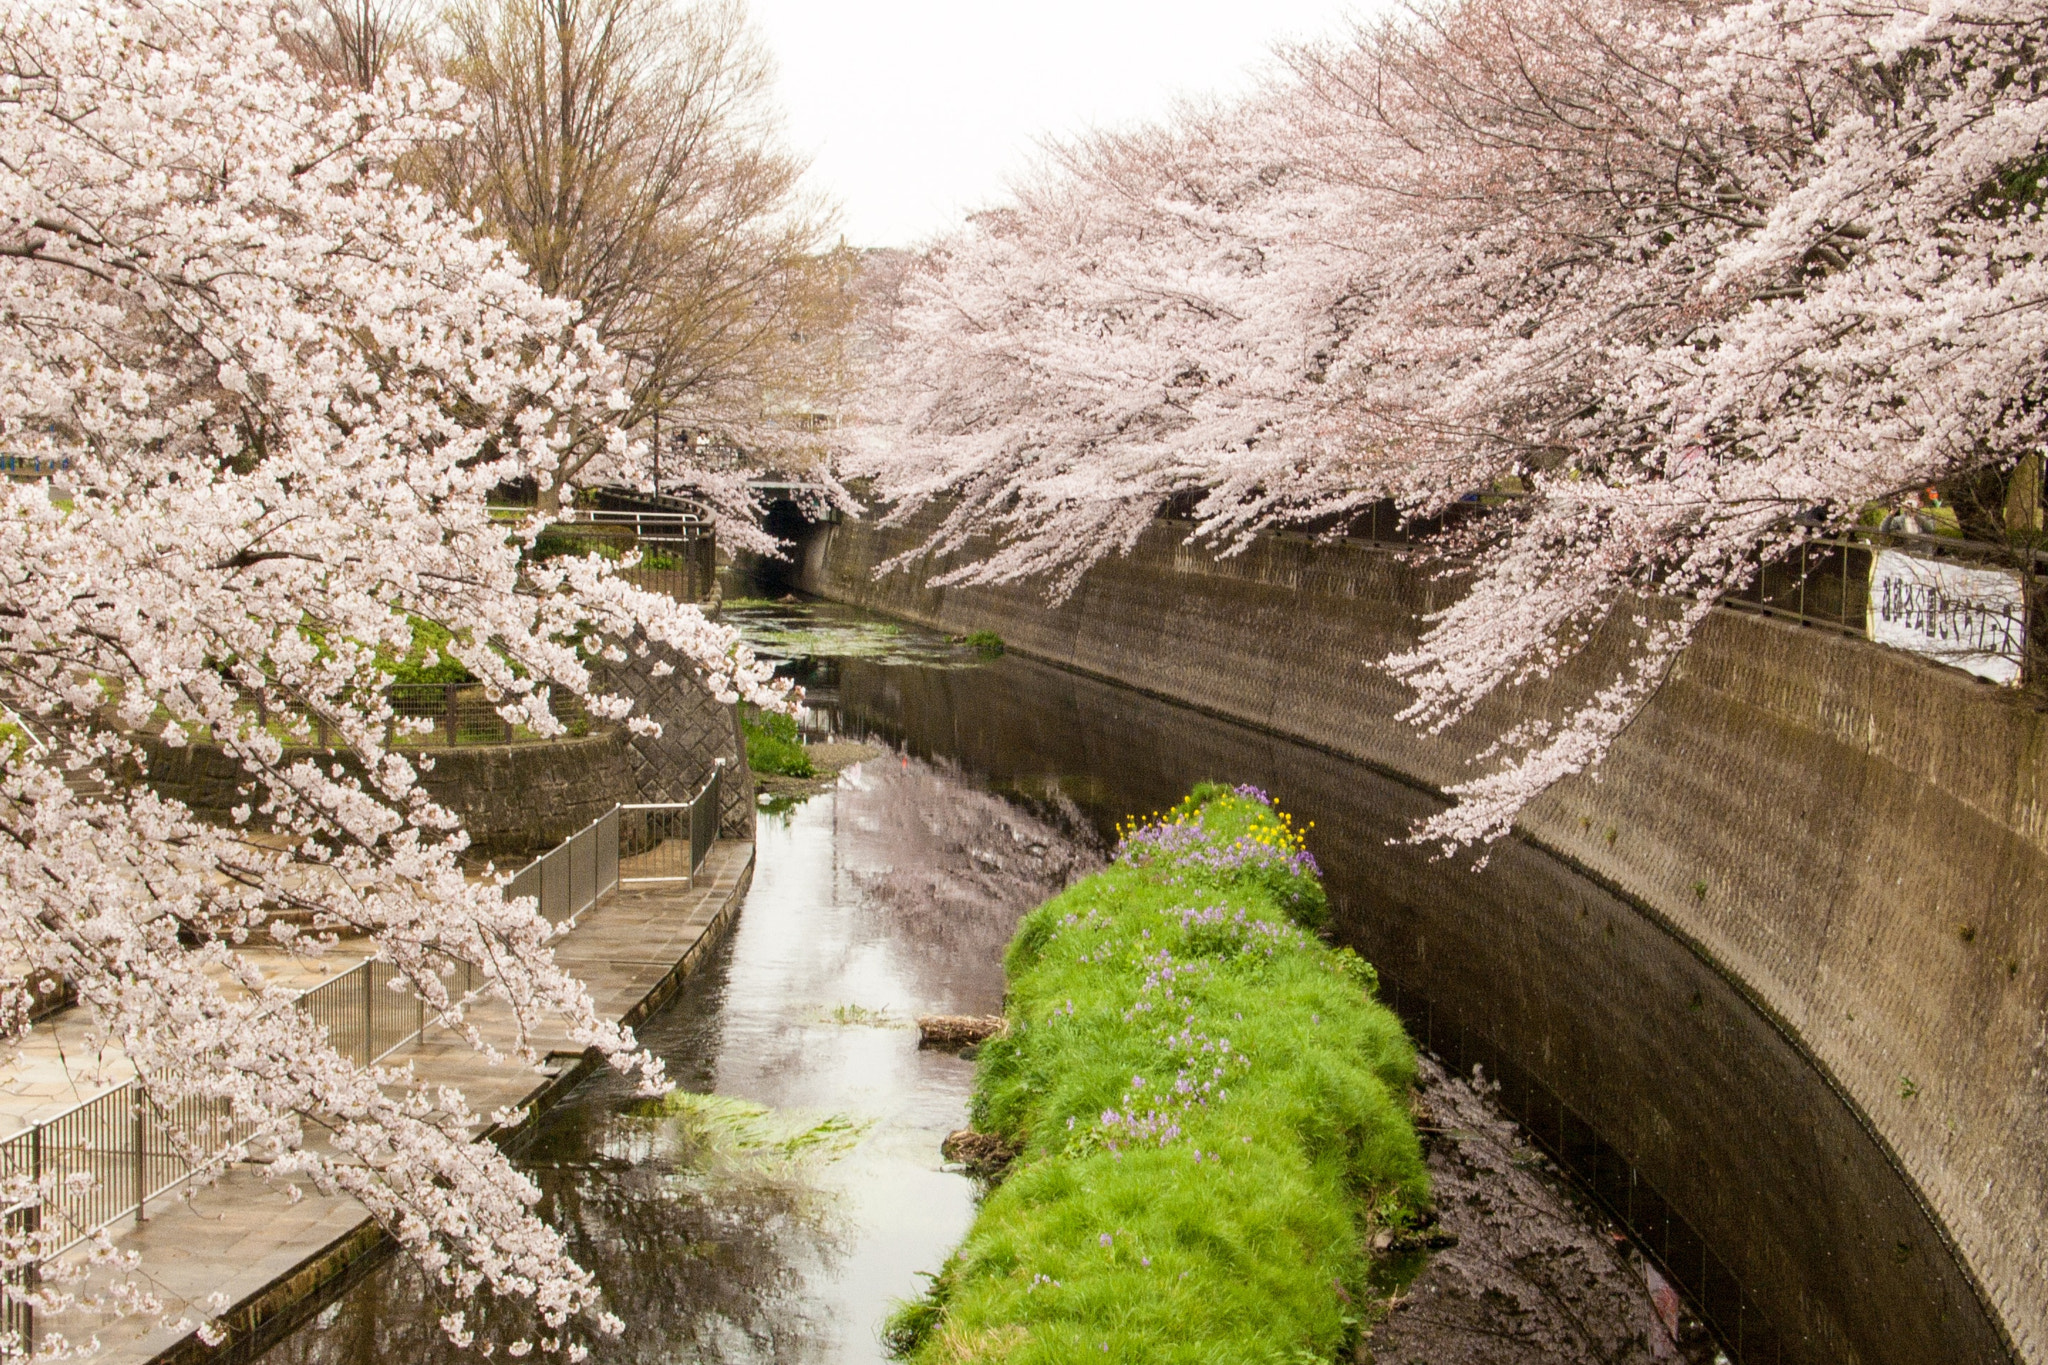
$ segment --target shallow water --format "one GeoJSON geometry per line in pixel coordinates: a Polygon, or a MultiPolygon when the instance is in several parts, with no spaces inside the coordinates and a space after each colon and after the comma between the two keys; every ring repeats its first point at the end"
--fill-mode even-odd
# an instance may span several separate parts
{"type": "MultiPolygon", "coordinates": [[[[1020,809],[923,763],[891,755],[843,773],[838,788],[759,822],[756,877],[730,940],[641,1035],[681,1086],[766,1108],[691,1124],[656,1117],[620,1083],[600,1076],[576,1088],[515,1151],[545,1190],[544,1213],[569,1232],[579,1261],[597,1274],[626,1334],[594,1345],[597,1361],[870,1362],[884,1359],[876,1331],[895,1300],[916,1295],[973,1218],[975,1183],[941,1161],[942,1137],[965,1124],[972,1060],[918,1047],[917,1013],[998,1013],[1002,999],[1001,951],[1021,914],[1093,863],[1093,853],[1020,809]],[[846,1134],[786,1159],[775,1146],[823,1122],[846,1134]],[[748,1126],[767,1129],[766,1141],[748,1141],[748,1126]]],[[[435,1329],[443,1304],[406,1264],[391,1261],[268,1354],[271,1363],[465,1359],[435,1329]]],[[[505,1344],[531,1333],[516,1314],[489,1319],[483,1336],[505,1344]]]]}
{"type": "MultiPolygon", "coordinates": [[[[755,879],[731,938],[641,1035],[684,1089],[720,1098],[670,1118],[604,1076],[578,1086],[514,1150],[545,1191],[543,1212],[565,1232],[627,1329],[593,1348],[597,1361],[868,1362],[884,1359],[877,1329],[896,1300],[913,1296],[969,1227],[977,1186],[940,1159],[940,1139],[965,1124],[972,1061],[917,1046],[915,1014],[999,1012],[1002,951],[1021,913],[1099,863],[1104,828],[1138,792],[1113,754],[1077,765],[1045,734],[1045,761],[986,777],[957,766],[944,748],[920,759],[892,749],[843,773],[835,789],[760,818],[755,879]]],[[[1431,1159],[1456,1247],[1390,1261],[1384,1288],[1402,1304],[1359,1358],[1436,1364],[1711,1359],[1712,1347],[1672,1302],[1659,1305],[1643,1265],[1469,1081],[1432,1067],[1424,1093],[1431,1159]]],[[[814,688],[808,731],[868,728],[843,714],[836,686],[841,665],[862,670],[863,696],[984,662],[951,640],[837,607],[778,604],[735,614],[753,640],[814,688]]],[[[448,1345],[435,1323],[448,1308],[404,1262],[388,1262],[269,1353],[272,1365],[472,1359],[448,1345]]],[[[531,1323],[486,1313],[480,1335],[501,1345],[533,1335],[531,1323]]],[[[968,753],[982,715],[951,716],[952,754],[968,753]]]]}

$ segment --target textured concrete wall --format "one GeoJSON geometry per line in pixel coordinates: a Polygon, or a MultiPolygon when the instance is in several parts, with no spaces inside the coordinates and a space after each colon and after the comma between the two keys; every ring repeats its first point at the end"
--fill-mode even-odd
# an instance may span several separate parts
{"type": "MultiPolygon", "coordinates": [[[[658,737],[611,728],[580,738],[544,743],[426,748],[415,752],[434,760],[420,780],[434,799],[462,817],[476,852],[496,858],[537,855],[620,803],[685,801],[704,785],[716,760],[726,759],[728,776],[722,790],[721,832],[728,837],[751,838],[755,798],[734,707],[717,702],[707,690],[678,673],[657,680],[642,668],[617,670],[607,685],[639,702],[637,710],[662,724],[658,737]]],[[[209,819],[227,821],[233,808],[247,801],[248,775],[219,749],[201,744],[173,750],[147,740],[151,786],[209,819]]]]}
{"type": "MultiPolygon", "coordinates": [[[[2042,1258],[2048,1191],[2048,717],[1964,675],[1864,643],[1731,612],[1718,614],[1597,774],[1564,783],[1528,811],[1522,833],[1613,886],[1692,943],[1797,1040],[1885,1144],[1947,1232],[2025,1361],[2048,1362],[2048,1274],[2042,1258]]],[[[1417,617],[1455,590],[1374,547],[1270,537],[1230,561],[1185,548],[1175,527],[1155,526],[1130,557],[1098,565],[1069,602],[1049,611],[1034,588],[932,590],[923,584],[936,565],[876,581],[871,566],[915,543],[909,534],[852,522],[821,529],[805,548],[803,587],[956,632],[994,628],[1015,649],[1310,742],[1436,790],[1475,773],[1471,758],[1506,723],[1555,713],[1592,678],[1612,676],[1620,642],[1605,638],[1566,676],[1489,700],[1470,721],[1429,738],[1396,721],[1405,692],[1368,664],[1414,639],[1417,617]]]]}
{"type": "Polygon", "coordinates": [[[726,761],[726,777],[721,786],[721,832],[725,837],[752,838],[756,798],[735,706],[719,703],[706,689],[676,674],[655,678],[648,660],[612,670],[604,682],[608,689],[634,699],[637,713],[661,724],[660,735],[627,734],[625,743],[639,801],[652,802],[686,801],[702,788],[718,759],[726,761]]]}
{"type": "MultiPolygon", "coordinates": [[[[422,751],[434,761],[420,781],[438,802],[462,816],[476,852],[499,858],[535,854],[563,840],[637,791],[622,733],[611,729],[587,737],[542,744],[455,747],[422,751]]],[[[226,821],[233,808],[248,801],[249,775],[220,749],[206,744],[171,750],[153,742],[148,745],[150,784],[161,794],[181,801],[205,818],[226,821]]],[[[314,749],[287,750],[287,757],[315,756],[314,749]]]]}

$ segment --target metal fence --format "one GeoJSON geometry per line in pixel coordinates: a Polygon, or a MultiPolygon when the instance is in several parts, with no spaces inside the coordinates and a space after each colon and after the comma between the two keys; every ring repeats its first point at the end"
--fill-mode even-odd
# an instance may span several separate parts
{"type": "Polygon", "coordinates": [[[679,542],[712,538],[712,523],[700,512],[692,512],[674,508],[619,508],[564,508],[555,519],[556,524],[626,528],[642,540],[679,542]]]}
{"type": "MultiPolygon", "coordinates": [[[[502,702],[492,700],[483,686],[472,683],[392,683],[386,692],[396,720],[425,723],[401,729],[396,722],[387,728],[386,744],[409,747],[445,747],[545,742],[550,738],[506,720],[497,712],[502,702]]],[[[331,733],[324,717],[305,717],[297,711],[274,709],[260,692],[249,692],[246,705],[266,727],[275,721],[293,741],[308,740],[321,749],[331,748],[331,733]]],[[[589,733],[590,723],[581,697],[555,689],[549,695],[549,710],[573,737],[589,733]]]]}
{"type": "Polygon", "coordinates": [[[619,879],[625,883],[683,881],[692,884],[718,834],[724,760],[718,761],[704,787],[689,802],[621,805],[615,813],[620,817],[618,850],[625,873],[619,879]]]}
{"type": "Polygon", "coordinates": [[[1867,635],[1873,560],[1881,550],[1896,550],[1923,560],[2040,573],[2048,569],[2048,555],[2029,553],[1952,537],[1894,533],[1870,532],[1851,537],[1822,538],[1807,542],[1779,560],[1762,565],[1747,589],[1723,599],[1725,605],[1835,629],[1857,636],[1867,635]]]}
{"type": "MultiPolygon", "coordinates": [[[[396,743],[446,746],[532,742],[543,740],[537,733],[504,720],[483,687],[463,684],[394,684],[386,691],[396,716],[404,719],[431,722],[432,730],[420,735],[393,734],[396,743]]],[[[573,736],[588,733],[590,719],[579,696],[552,688],[549,697],[549,711],[573,736]]]]}
{"type": "MultiPolygon", "coordinates": [[[[1862,638],[1872,638],[1871,615],[1874,560],[1885,550],[1932,563],[2000,570],[2038,579],[2048,577],[2048,551],[1941,535],[1859,528],[1837,536],[1818,537],[1800,544],[1778,558],[1758,565],[1749,585],[1720,599],[1724,607],[1782,618],[1862,638]]],[[[1342,520],[1333,518],[1306,528],[1304,535],[1335,535],[1404,550],[1487,512],[1521,494],[1474,494],[1433,518],[1403,524],[1398,508],[1384,501],[1342,520]]],[[[2017,641],[2010,652],[2026,654],[2027,667],[2037,667],[2031,592],[2024,610],[2016,610],[2014,622],[1997,624],[2017,641]]],[[[1957,655],[1980,656],[1984,651],[1973,646],[1956,646],[1957,655]]],[[[1183,499],[1186,506],[1177,508],[1184,520],[1193,502],[1183,499]]]]}
{"type": "Polygon", "coordinates": [[[616,807],[532,862],[515,874],[504,891],[508,898],[533,896],[543,917],[553,924],[569,923],[619,884],[620,814],[623,807],[616,807]]]}
{"type": "MultiPolygon", "coordinates": [[[[51,1255],[62,1254],[103,1228],[131,1214],[143,1222],[149,1203],[193,1176],[188,1152],[222,1153],[243,1139],[227,1101],[193,1096],[164,1110],[132,1080],[0,1141],[0,1178],[19,1175],[50,1184],[41,1202],[0,1211],[11,1231],[53,1230],[51,1255]]],[[[532,896],[550,923],[567,924],[622,882],[688,881],[692,884],[718,834],[724,761],[720,760],[703,788],[689,802],[619,805],[515,874],[505,888],[507,897],[532,896]],[[622,856],[633,860],[632,875],[621,877],[622,856]]],[[[332,1048],[360,1066],[374,1064],[421,1036],[428,1022],[426,1003],[413,991],[393,988],[401,974],[389,963],[369,958],[299,996],[294,1004],[322,1027],[332,1048]]],[[[33,1334],[33,1309],[10,1294],[0,1297],[0,1330],[28,1342],[33,1334]]],[[[26,1291],[34,1284],[33,1269],[13,1274],[6,1286],[26,1291]]],[[[465,963],[463,991],[474,982],[465,963]]]]}
{"type": "MultiPolygon", "coordinates": [[[[128,1216],[146,1222],[148,1205],[189,1180],[197,1170],[190,1153],[223,1153],[245,1138],[226,1099],[190,1095],[165,1109],[131,1080],[0,1141],[0,1177],[24,1176],[36,1181],[44,1196],[36,1204],[6,1211],[10,1231],[51,1233],[48,1256],[62,1255],[100,1230],[128,1216]]],[[[398,974],[390,964],[367,959],[301,995],[294,1003],[325,1029],[331,1046],[357,1064],[372,1064],[419,1036],[426,1024],[425,1003],[414,994],[390,989],[398,974]]],[[[0,1305],[0,1333],[15,1333],[24,1343],[33,1337],[33,1308],[8,1294],[0,1305]]],[[[16,1272],[9,1283],[24,1290],[33,1287],[35,1275],[31,1269],[16,1272]]]]}
{"type": "Polygon", "coordinates": [[[422,1034],[426,1024],[426,1005],[412,990],[393,990],[393,983],[401,980],[398,970],[390,964],[369,958],[332,979],[303,993],[296,1004],[326,1032],[329,1045],[359,1066],[373,1064],[422,1034]]]}
{"type": "Polygon", "coordinates": [[[656,542],[643,542],[647,554],[641,565],[619,571],[619,577],[635,586],[670,597],[680,602],[697,602],[709,594],[716,580],[715,564],[708,540],[679,553],[665,552],[656,542]]]}

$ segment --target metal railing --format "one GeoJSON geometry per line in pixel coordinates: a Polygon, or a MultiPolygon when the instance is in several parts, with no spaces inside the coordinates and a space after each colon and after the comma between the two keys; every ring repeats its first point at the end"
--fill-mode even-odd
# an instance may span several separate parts
{"type": "Polygon", "coordinates": [[[421,1035],[427,1022],[425,1001],[415,993],[391,988],[402,978],[394,965],[368,958],[343,973],[303,993],[295,1003],[315,1023],[325,1029],[330,1046],[358,1065],[372,1065],[421,1035]]]}
{"type": "Polygon", "coordinates": [[[533,897],[543,918],[556,925],[570,923],[619,883],[620,807],[616,807],[518,871],[504,889],[507,898],[533,897]]]}
{"type": "MultiPolygon", "coordinates": [[[[386,690],[395,718],[386,733],[386,743],[394,747],[446,747],[550,742],[560,736],[542,736],[502,718],[497,709],[504,702],[492,700],[483,685],[472,683],[395,683],[386,690]],[[402,730],[396,721],[420,722],[402,730]]],[[[260,692],[245,690],[245,706],[265,728],[276,722],[292,742],[309,742],[320,749],[331,749],[332,734],[324,718],[272,707],[260,692]]],[[[549,710],[572,737],[589,733],[591,721],[580,697],[557,689],[550,691],[549,710]]]]}
{"type": "MultiPolygon", "coordinates": [[[[28,1177],[42,1194],[34,1203],[4,1212],[10,1231],[50,1234],[45,1257],[59,1257],[110,1225],[132,1215],[138,1224],[147,1220],[148,1205],[191,1179],[198,1169],[189,1153],[225,1153],[248,1136],[225,1099],[192,1095],[162,1107],[132,1079],[0,1141],[0,1177],[28,1177]]],[[[323,1027],[336,1050],[359,1064],[374,1063],[422,1034],[426,1020],[424,1003],[418,996],[390,989],[397,972],[389,964],[370,959],[301,994],[293,1004],[323,1027]]],[[[7,1294],[0,1298],[0,1333],[13,1333],[21,1343],[33,1340],[33,1306],[7,1294]]],[[[12,1273],[8,1288],[33,1288],[37,1275],[32,1266],[12,1273]]]]}
{"type": "MultiPolygon", "coordinates": [[[[1758,566],[1748,586],[1720,598],[1721,607],[1767,615],[1871,640],[1873,566],[1880,553],[1891,551],[1930,563],[1996,569],[2038,579],[2048,576],[2048,552],[2026,546],[1972,541],[1963,537],[1858,527],[1838,535],[1815,537],[1758,566]]],[[[1301,534],[1315,536],[1332,534],[1394,549],[1408,549],[1525,494],[1488,491],[1471,495],[1434,517],[1405,524],[1393,503],[1382,501],[1357,514],[1307,527],[1301,534]]],[[[2000,653],[2031,651],[2033,625],[2026,610],[2015,610],[2010,621],[1997,622],[1997,633],[2020,643],[2000,653]]],[[[1186,519],[1192,501],[1184,499],[1166,514],[1186,519]]],[[[1981,657],[1983,649],[1958,646],[1957,656],[1981,657]]]]}
{"type": "Polygon", "coordinates": [[[624,883],[683,881],[692,884],[718,834],[724,760],[718,760],[704,787],[688,802],[620,805],[615,812],[621,819],[618,848],[621,857],[629,862],[619,880],[624,883]]]}
{"type": "MultiPolygon", "coordinates": [[[[2048,553],[1941,536],[1870,531],[1842,537],[1815,538],[1777,560],[1761,565],[1749,586],[1722,599],[1723,606],[1801,622],[1861,638],[1871,637],[1873,567],[1879,553],[1889,550],[1932,563],[1996,569],[2039,576],[2048,570],[2048,553]]],[[[2030,629],[2023,610],[2013,629],[2016,650],[2024,650],[2030,629]]]]}
{"type": "Polygon", "coordinates": [[[1881,545],[1843,539],[1808,541],[1783,558],[1761,565],[1747,588],[1723,598],[1723,605],[1814,624],[1858,636],[1866,635],[1872,558],[1881,545]]]}
{"type": "Polygon", "coordinates": [[[626,527],[639,539],[653,541],[690,541],[713,534],[711,523],[702,514],[671,509],[564,508],[554,521],[566,525],[626,527]]]}
{"type": "MultiPolygon", "coordinates": [[[[491,700],[483,687],[471,684],[428,684],[393,684],[386,690],[394,712],[398,718],[430,722],[433,730],[420,735],[393,734],[394,743],[442,746],[508,744],[546,741],[543,737],[503,719],[496,708],[502,703],[491,700]]],[[[589,733],[589,718],[580,696],[553,688],[549,695],[549,712],[566,726],[571,736],[589,733]]]]}
{"type": "MultiPolygon", "coordinates": [[[[163,1109],[133,1079],[0,1141],[0,1177],[27,1176],[48,1192],[41,1200],[0,1212],[14,1232],[56,1228],[48,1256],[60,1255],[126,1216],[146,1221],[148,1204],[190,1179],[196,1169],[187,1152],[225,1153],[244,1139],[227,1100],[192,1096],[163,1109]]],[[[516,873],[504,887],[507,897],[531,896],[549,923],[568,924],[622,883],[684,881],[692,884],[719,832],[723,758],[690,802],[618,805],[516,873]],[[633,859],[632,875],[621,877],[622,856],[633,859]]],[[[302,993],[293,1004],[324,1030],[330,1046],[357,1065],[374,1064],[422,1036],[428,1023],[427,1005],[416,992],[393,988],[402,978],[394,965],[371,958],[302,993]]],[[[19,1342],[33,1338],[33,1307],[0,1292],[0,1334],[16,1332],[19,1342]]],[[[35,1277],[32,1269],[15,1273],[3,1288],[30,1289],[35,1277]]],[[[473,972],[465,963],[463,992],[473,985],[473,972]]]]}

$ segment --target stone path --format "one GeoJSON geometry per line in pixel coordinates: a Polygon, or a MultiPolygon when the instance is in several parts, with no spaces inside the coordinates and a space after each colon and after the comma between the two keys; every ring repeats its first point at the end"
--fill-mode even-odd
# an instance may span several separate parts
{"type": "MultiPolygon", "coordinates": [[[[125,1221],[114,1229],[116,1247],[140,1254],[144,1275],[173,1318],[220,1293],[234,1306],[227,1315],[237,1345],[264,1338],[296,1305],[381,1247],[382,1237],[355,1199],[311,1193],[294,1203],[266,1182],[258,1168],[244,1164],[188,1198],[168,1194],[150,1205],[146,1222],[125,1221]]],[[[557,945],[557,957],[584,981],[601,1013],[636,1025],[672,996],[735,913],[753,871],[753,844],[720,839],[708,855],[694,889],[681,881],[622,886],[586,913],[557,945]]],[[[432,1029],[416,1043],[387,1057],[386,1064],[412,1062],[421,1081],[459,1086],[480,1115],[503,1106],[544,1105],[571,1080],[582,1058],[559,1051],[538,1068],[510,1062],[493,1067],[448,1030],[432,1029]]],[[[153,1316],[100,1323],[82,1312],[37,1321],[37,1331],[59,1330],[75,1342],[97,1332],[103,1347],[96,1360],[119,1365],[198,1361],[212,1354],[190,1332],[161,1327],[153,1316]]],[[[0,1091],[0,1115],[20,1124],[107,1088],[81,1079],[79,1067],[52,1070],[55,1044],[18,1085],[0,1091]]],[[[500,1004],[473,1010],[472,1017],[492,1041],[511,1038],[509,1011],[500,1004]]],[[[83,1040],[85,1022],[59,1018],[53,1036],[83,1040]]],[[[336,953],[325,962],[328,973],[347,969],[355,959],[336,953]]],[[[126,1078],[125,1063],[116,1060],[102,1071],[114,1084],[126,1078]]],[[[551,1040],[543,1033],[535,1045],[547,1055],[551,1040]]]]}

